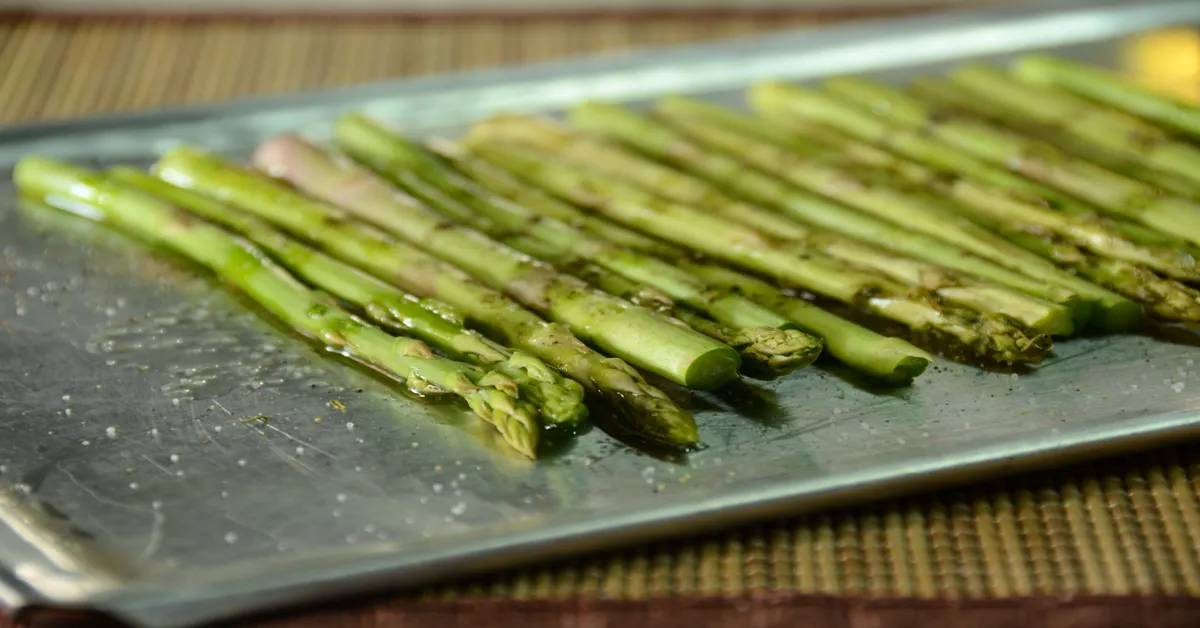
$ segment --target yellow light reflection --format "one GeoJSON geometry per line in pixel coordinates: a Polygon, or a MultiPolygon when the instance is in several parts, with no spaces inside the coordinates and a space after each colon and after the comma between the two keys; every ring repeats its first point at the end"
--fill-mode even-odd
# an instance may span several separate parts
{"type": "Polygon", "coordinates": [[[1122,70],[1139,82],[1151,88],[1174,95],[1188,101],[1200,103],[1200,30],[1189,28],[1180,28],[1158,31],[1138,36],[1130,40],[1122,50],[1122,70]]]}

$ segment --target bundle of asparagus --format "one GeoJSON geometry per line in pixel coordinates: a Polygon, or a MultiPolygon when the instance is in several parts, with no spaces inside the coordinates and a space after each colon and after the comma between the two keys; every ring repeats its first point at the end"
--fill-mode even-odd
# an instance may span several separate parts
{"type": "Polygon", "coordinates": [[[933,357],[904,338],[952,358],[982,364],[1038,364],[1052,349],[1051,337],[1065,338],[1082,329],[1122,333],[1137,324],[1143,306],[1159,318],[1200,323],[1200,148],[1180,133],[1200,135],[1200,109],[1145,91],[1104,72],[1059,59],[1034,57],[1018,60],[1012,72],[975,64],[898,89],[860,77],[835,77],[817,89],[767,82],[748,91],[751,115],[680,97],[662,98],[646,114],[603,102],[573,107],[567,124],[531,116],[501,115],[478,122],[463,140],[416,140],[356,113],[334,122],[334,148],[285,134],[260,144],[249,168],[187,146],[167,152],[149,174],[122,166],[101,174],[35,156],[22,160],[13,177],[24,194],[171,250],[211,271],[293,329],[326,347],[401,380],[415,393],[457,395],[521,454],[535,458],[542,429],[577,429],[588,415],[585,392],[608,402],[614,412],[593,414],[616,432],[684,448],[700,441],[693,416],[644,378],[643,371],[674,385],[700,390],[722,387],[738,376],[776,377],[807,367],[823,353],[874,379],[901,385],[922,374],[933,357]],[[845,317],[887,328],[882,334],[845,317]]]}

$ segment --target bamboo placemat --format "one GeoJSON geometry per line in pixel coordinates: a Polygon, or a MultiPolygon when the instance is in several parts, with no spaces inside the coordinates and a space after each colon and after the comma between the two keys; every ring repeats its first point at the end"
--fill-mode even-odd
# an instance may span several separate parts
{"type": "MultiPolygon", "coordinates": [[[[650,545],[433,588],[416,595],[425,599],[642,598],[655,596],[733,594],[770,591],[911,596],[979,597],[1100,593],[1200,593],[1200,446],[1187,446],[1123,459],[906,499],[718,532],[710,536],[650,545]]],[[[302,20],[167,22],[24,19],[0,23],[0,120],[13,122],[276,92],[658,44],[707,39],[820,23],[809,17],[774,15],[753,17],[540,19],[532,21],[421,21],[307,22],[302,20]]]]}

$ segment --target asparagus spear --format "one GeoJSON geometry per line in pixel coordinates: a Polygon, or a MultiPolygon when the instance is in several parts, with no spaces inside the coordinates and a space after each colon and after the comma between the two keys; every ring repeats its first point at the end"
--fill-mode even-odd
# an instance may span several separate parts
{"type": "Polygon", "coordinates": [[[319,242],[327,252],[415,293],[448,302],[505,345],[519,348],[547,362],[591,391],[602,395],[618,410],[612,420],[616,429],[667,444],[687,446],[698,442],[694,419],[661,391],[647,384],[638,372],[619,359],[605,357],[589,349],[560,324],[548,323],[501,294],[476,282],[460,270],[421,251],[397,241],[377,229],[349,219],[342,211],[194,150],[183,148],[171,151],[154,167],[158,177],[187,189],[200,190],[312,242],[319,242]]]}
{"type": "MultiPolygon", "coordinates": [[[[503,291],[523,304],[567,325],[575,334],[609,352],[679,384],[693,388],[710,388],[726,383],[736,376],[740,358],[734,350],[705,336],[669,322],[647,310],[595,290],[579,279],[561,274],[473,231],[449,222],[345,159],[329,180],[318,182],[296,178],[290,181],[310,193],[325,193],[324,202],[337,202],[358,218],[364,219],[463,269],[490,287],[503,291]]],[[[193,152],[175,151],[160,161],[174,171],[188,176],[200,187],[236,196],[242,203],[267,202],[278,186],[260,177],[246,176],[245,172],[218,159],[193,152]]],[[[271,145],[264,145],[258,158],[261,164],[271,145]]],[[[296,203],[305,199],[296,194],[296,203]]]]}
{"type": "Polygon", "coordinates": [[[1200,244],[1200,205],[1185,198],[1164,196],[1154,187],[1063,153],[1052,146],[967,117],[935,116],[919,101],[885,85],[859,77],[842,77],[827,81],[826,87],[844,101],[869,108],[883,101],[904,115],[882,114],[897,126],[928,134],[950,147],[1085,200],[1114,215],[1139,222],[1160,231],[1177,234],[1195,244],[1200,244]]]}
{"type": "MultiPolygon", "coordinates": [[[[803,178],[799,173],[825,170],[824,183],[835,183],[838,173],[854,172],[857,177],[843,181],[859,181],[862,185],[843,192],[838,188],[833,195],[864,195],[862,190],[875,184],[872,175],[886,188],[908,190],[902,199],[909,202],[903,208],[887,202],[876,202],[879,216],[904,219],[904,224],[921,225],[932,234],[936,232],[951,238],[968,250],[982,249],[979,244],[971,244],[972,236],[986,243],[997,239],[974,225],[965,224],[953,215],[962,212],[1015,225],[1022,229],[1056,234],[1077,245],[1088,248],[1097,254],[1144,265],[1179,279],[1200,280],[1200,269],[1191,254],[1176,249],[1145,246],[1127,239],[1120,232],[1100,223],[1056,212],[1010,191],[981,185],[966,179],[943,176],[933,170],[899,160],[883,159],[894,173],[923,188],[931,189],[951,200],[955,204],[939,203],[940,207],[954,207],[950,213],[931,205],[924,194],[909,190],[913,186],[895,182],[886,169],[870,168],[874,156],[863,156],[863,150],[811,149],[802,156],[715,125],[705,116],[677,112],[670,118],[690,135],[712,146],[736,152],[746,161],[784,177],[803,178]],[[938,228],[938,222],[950,225],[961,233],[946,233],[951,227],[938,228]]],[[[1011,253],[1012,246],[1007,244],[995,253],[1011,253]]],[[[1020,250],[1019,256],[1026,261],[1032,254],[1020,250]]],[[[1048,265],[1045,261],[1034,259],[1028,263],[1048,265]]],[[[804,178],[819,179],[818,173],[804,178]]]]}
{"type": "Polygon", "coordinates": [[[587,416],[582,387],[575,381],[565,379],[540,360],[522,351],[513,351],[443,318],[421,306],[419,300],[357,269],[295,240],[253,217],[233,209],[218,201],[172,185],[135,169],[122,167],[114,169],[108,174],[115,180],[141,189],[201,217],[233,230],[268,252],[302,279],[319,289],[360,307],[369,318],[382,325],[410,332],[453,357],[506,375],[517,384],[511,393],[534,404],[545,421],[552,424],[575,426],[587,416]]]}
{"type": "MultiPolygon", "coordinates": [[[[771,378],[808,366],[819,356],[822,344],[785,325],[747,327],[740,330],[724,326],[685,305],[676,304],[662,293],[630,279],[579,261],[546,241],[528,238],[504,240],[519,250],[549,262],[612,294],[652,308],[682,321],[698,331],[732,346],[742,355],[744,372],[763,378],[771,378]],[[654,293],[647,297],[647,289],[654,293]]],[[[455,143],[434,140],[429,143],[430,149],[452,162],[455,167],[485,187],[546,219],[558,219],[573,225],[583,225],[586,231],[621,247],[670,259],[682,259],[688,254],[679,248],[628,229],[597,216],[589,215],[471,154],[455,143]]]]}
{"type": "MultiPolygon", "coordinates": [[[[472,129],[472,138],[497,137],[555,153],[573,163],[596,167],[672,200],[700,207],[779,238],[804,241],[811,231],[785,217],[757,206],[730,200],[711,184],[599,142],[536,121],[511,119],[496,119],[472,129]]],[[[717,157],[718,167],[707,172],[720,182],[759,199],[766,200],[791,216],[858,239],[969,274],[979,275],[1025,292],[1045,296],[1071,306],[1081,306],[1074,293],[1060,286],[1049,286],[1042,282],[991,264],[935,239],[913,234],[903,229],[801,192],[771,178],[746,170],[724,158],[717,157]]],[[[1070,333],[1071,322],[1061,309],[1048,320],[1047,333],[1070,333]]],[[[681,147],[693,148],[682,137],[668,137],[673,155],[681,147]]],[[[659,155],[670,158],[666,151],[659,155]]]]}
{"type": "MultiPolygon", "coordinates": [[[[926,242],[907,246],[904,253],[924,255],[925,259],[951,267],[964,268],[962,250],[988,259],[993,265],[974,258],[974,269],[981,269],[989,279],[1002,279],[1007,286],[1015,283],[1009,275],[1020,272],[1036,282],[1042,293],[1066,302],[1059,294],[1072,292],[1096,298],[1114,297],[1055,268],[1052,264],[966,222],[949,217],[943,212],[931,211],[921,199],[906,196],[834,168],[827,167],[679,112],[670,117],[687,136],[621,109],[604,106],[584,106],[574,112],[575,119],[663,159],[767,202],[772,202],[795,218],[852,235],[872,234],[875,241],[893,245],[913,238],[905,226],[951,245],[932,250],[926,242]],[[786,184],[748,170],[729,153],[797,184],[803,184],[812,191],[849,203],[874,215],[874,219],[807,194],[788,203],[787,198],[798,193],[786,184]],[[689,141],[693,137],[728,154],[711,153],[689,141]],[[1005,264],[1012,273],[997,273],[994,264],[1005,264]],[[762,183],[746,186],[756,176],[762,183]],[[774,163],[777,158],[787,161],[786,166],[774,163]],[[941,253],[934,258],[930,251],[941,253]]],[[[1070,332],[1069,327],[1045,331],[1052,333],[1070,332]]],[[[1057,317],[1064,320],[1068,311],[1061,308],[1057,317]]],[[[1044,302],[1030,298],[1027,307],[1044,302]]],[[[659,110],[674,109],[668,104],[659,110]]]]}
{"type": "MultiPolygon", "coordinates": [[[[359,136],[353,132],[341,133],[353,155],[402,187],[407,183],[400,174],[419,171],[430,186],[406,187],[425,203],[535,257],[546,257],[548,247],[553,247],[552,255],[562,263],[563,256],[578,257],[653,288],[737,331],[738,345],[756,359],[772,354],[772,365],[796,367],[811,364],[820,350],[820,341],[796,332],[786,318],[736,294],[715,291],[681,270],[654,257],[624,249],[564,224],[538,215],[496,196],[454,173],[434,156],[402,136],[371,124],[371,136],[359,136]]],[[[292,138],[282,138],[258,151],[260,167],[276,172],[319,197],[339,199],[340,192],[327,185],[338,179],[337,165],[311,145],[292,138]]]]}
{"type": "Polygon", "coordinates": [[[1056,85],[1086,97],[1196,136],[1200,136],[1200,108],[1171,98],[1134,84],[1108,71],[1058,58],[1045,55],[1029,55],[1016,61],[1012,70],[1018,75],[1033,82],[1056,85]]]}
{"type": "MultiPolygon", "coordinates": [[[[987,187],[967,179],[948,176],[855,141],[823,133],[810,134],[812,130],[807,124],[780,130],[767,123],[767,128],[739,120],[739,126],[759,137],[775,137],[780,146],[795,146],[808,155],[832,154],[850,160],[846,168],[885,166],[908,182],[927,188],[929,203],[935,204],[949,198],[958,202],[958,209],[971,209],[973,203],[980,203],[980,209],[972,213],[972,219],[1016,244],[1137,302],[1144,304],[1154,313],[1169,320],[1194,321],[1197,311],[1191,288],[1174,281],[1160,277],[1143,267],[1125,260],[1107,258],[1079,250],[1076,245],[1119,245],[1125,231],[1105,220],[1058,214],[1052,210],[1040,210],[1043,215],[1028,216],[1024,213],[1040,207],[1035,201],[1022,201],[1025,195],[987,187]],[[1016,202],[1021,212],[1006,212],[1005,208],[1016,202]],[[788,139],[789,130],[797,132],[797,136],[788,139]]],[[[1183,269],[1193,265],[1189,251],[1164,248],[1162,252],[1176,256],[1178,268],[1183,269]]],[[[1175,244],[1158,242],[1151,245],[1175,244]]]]}
{"type": "Polygon", "coordinates": [[[1015,243],[1055,261],[1102,285],[1108,286],[1122,294],[1144,305],[1152,312],[1160,317],[1173,321],[1200,322],[1200,300],[1195,290],[1176,281],[1160,277],[1144,267],[1121,260],[1111,259],[1085,253],[1072,246],[1063,244],[1043,235],[1026,231],[1004,231],[1005,236],[1015,243]]]}
{"type": "Polygon", "coordinates": [[[311,291],[249,244],[212,225],[192,219],[166,202],[96,173],[45,158],[29,157],[22,159],[14,171],[14,179],[24,193],[45,199],[47,203],[93,220],[102,221],[149,242],[166,247],[207,268],[238,289],[290,327],[327,347],[405,381],[411,390],[423,394],[450,393],[463,398],[480,417],[494,424],[515,449],[534,458],[537,440],[536,411],[530,404],[516,400],[504,390],[515,385],[507,376],[487,372],[467,364],[437,357],[423,341],[389,335],[359,320],[311,291]]]}
{"type": "MultiPolygon", "coordinates": [[[[898,128],[857,107],[849,106],[828,94],[783,83],[767,82],[753,86],[748,92],[748,101],[758,115],[806,135],[818,125],[824,125],[866,144],[884,146],[891,151],[940,170],[973,178],[979,181],[1043,198],[1051,207],[1077,215],[1089,215],[1097,210],[1071,196],[947,146],[916,129],[898,128]]],[[[902,101],[892,115],[899,117],[906,115],[902,101]]]]}
{"type": "Polygon", "coordinates": [[[543,251],[543,259],[554,260],[555,265],[563,264],[566,269],[587,282],[611,294],[654,309],[736,349],[743,356],[743,372],[756,377],[771,378],[808,366],[819,357],[822,343],[818,340],[793,328],[786,329],[761,327],[736,330],[720,324],[703,314],[684,305],[675,304],[669,297],[654,289],[593,265],[572,261],[558,251],[543,251]]]}
{"type": "MultiPolygon", "coordinates": [[[[1200,186],[1184,177],[1165,169],[1157,168],[1143,160],[1125,155],[1121,151],[1110,149],[1065,130],[1065,125],[1039,121],[1036,117],[1017,109],[1004,106],[1003,101],[981,98],[973,91],[952,81],[938,77],[922,76],[914,79],[905,89],[909,94],[934,107],[962,112],[981,117],[1000,126],[1049,143],[1062,150],[1124,175],[1150,184],[1172,194],[1195,199],[1200,192],[1200,186]]],[[[1066,92],[1021,81],[1022,87],[1052,90],[1056,97],[1075,98],[1066,92]]],[[[1006,80],[1019,81],[1003,74],[1006,80]]],[[[1086,107],[1088,102],[1079,100],[1086,107]]]]}
{"type": "MultiPolygon", "coordinates": [[[[420,188],[409,188],[425,203],[484,231],[502,238],[524,252],[539,255],[548,247],[555,247],[558,254],[577,255],[631,279],[655,287],[671,297],[713,316],[717,321],[739,330],[739,339],[755,357],[766,351],[776,355],[775,365],[811,363],[819,349],[819,340],[784,331],[793,327],[787,319],[743,297],[711,290],[688,274],[656,258],[623,250],[608,242],[586,234],[555,220],[543,219],[515,205],[497,199],[450,171],[413,143],[385,131],[372,136],[374,143],[357,143],[354,155],[376,167],[379,173],[403,185],[400,173],[422,171],[425,181],[438,183],[420,188]],[[441,190],[455,191],[475,202],[470,207],[441,190]],[[796,353],[793,360],[778,352],[790,350],[796,353]],[[528,239],[539,241],[531,252],[528,239]]],[[[341,165],[319,149],[295,137],[280,137],[263,144],[255,155],[256,166],[281,176],[312,195],[347,206],[385,206],[385,201],[397,193],[382,181],[358,169],[341,165]]],[[[380,224],[393,218],[381,215],[380,224]]],[[[412,221],[398,215],[397,220],[412,221]]]]}
{"type": "Polygon", "coordinates": [[[680,204],[667,201],[614,180],[561,162],[551,155],[499,143],[476,143],[471,146],[475,153],[564,198],[643,231],[818,294],[851,305],[860,305],[877,315],[906,325],[918,336],[939,345],[955,343],[970,350],[977,359],[1000,362],[1037,362],[1049,349],[1049,338],[1041,336],[1030,337],[1003,319],[987,316],[976,317],[964,311],[941,307],[923,297],[910,294],[905,286],[879,275],[850,268],[846,263],[812,251],[797,255],[754,230],[680,204]]]}
{"type": "Polygon", "coordinates": [[[1063,90],[1020,80],[996,68],[982,65],[968,65],[956,69],[951,75],[953,82],[995,107],[1001,108],[1017,119],[1031,121],[1057,129],[1089,145],[1188,180],[1192,186],[1182,194],[1194,194],[1200,191],[1200,148],[1174,138],[1159,127],[1123,113],[1103,108],[1063,90]]]}
{"type": "Polygon", "coordinates": [[[683,252],[677,247],[616,224],[601,217],[587,214],[537,188],[527,185],[504,170],[496,167],[476,157],[455,143],[442,139],[433,139],[428,142],[428,149],[449,162],[453,167],[489,191],[541,216],[570,225],[616,244],[626,249],[670,259],[682,256],[683,252]]]}
{"type": "Polygon", "coordinates": [[[823,310],[803,300],[792,298],[761,280],[727,268],[693,262],[683,262],[684,267],[714,285],[738,291],[787,316],[803,329],[824,339],[827,352],[840,361],[860,372],[883,381],[897,383],[908,381],[922,374],[932,358],[928,354],[901,339],[883,336],[823,310]]]}
{"type": "Polygon", "coordinates": [[[750,92],[750,102],[762,119],[752,119],[768,125],[764,128],[760,123],[751,133],[802,153],[808,153],[812,142],[832,147],[855,159],[872,165],[893,168],[899,163],[912,167],[917,161],[934,168],[933,172],[954,174],[979,183],[1016,193],[1034,203],[1094,222],[1099,222],[1121,232],[1124,237],[1139,244],[1191,252],[1192,247],[1184,241],[1142,225],[1108,216],[1099,217],[1094,208],[1042,185],[945,147],[916,133],[896,132],[887,145],[904,157],[899,157],[864,142],[880,129],[881,121],[851,107],[842,107],[823,93],[800,91],[788,84],[766,83],[754,87],[750,92]],[[818,101],[815,106],[807,106],[806,101],[818,101]],[[839,130],[821,124],[832,124],[839,130]]]}

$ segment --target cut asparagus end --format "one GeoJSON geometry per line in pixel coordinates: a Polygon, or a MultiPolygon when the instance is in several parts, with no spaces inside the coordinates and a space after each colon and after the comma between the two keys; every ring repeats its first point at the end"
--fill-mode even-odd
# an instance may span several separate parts
{"type": "Polygon", "coordinates": [[[821,355],[822,341],[803,332],[769,327],[753,327],[740,330],[730,339],[730,344],[741,353],[743,360],[742,371],[753,376],[768,378],[775,377],[810,366],[821,355]]]}
{"type": "Polygon", "coordinates": [[[683,385],[689,388],[697,390],[711,390],[726,385],[735,379],[741,366],[741,357],[737,351],[726,345],[721,345],[693,359],[686,371],[683,385]]]}
{"type": "Polygon", "coordinates": [[[1141,319],[1142,309],[1138,303],[1130,299],[1113,295],[1118,298],[1107,299],[1096,304],[1093,311],[1091,327],[1097,331],[1105,333],[1119,333],[1132,330],[1141,319]]]}

